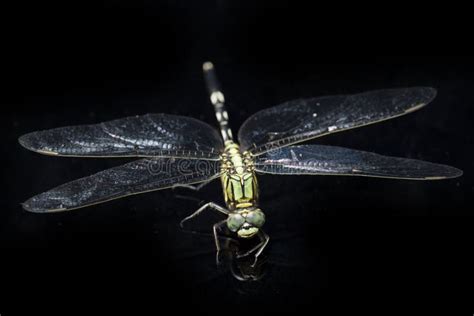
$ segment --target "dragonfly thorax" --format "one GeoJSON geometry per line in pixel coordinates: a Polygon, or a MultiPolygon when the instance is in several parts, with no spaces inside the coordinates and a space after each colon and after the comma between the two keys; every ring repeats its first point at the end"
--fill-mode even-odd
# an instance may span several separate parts
{"type": "Polygon", "coordinates": [[[258,188],[253,159],[250,153],[246,152],[242,153],[238,144],[229,141],[226,145],[224,153],[221,156],[221,169],[222,173],[221,178],[225,201],[228,207],[231,211],[253,207],[257,206],[258,198],[258,188]]]}

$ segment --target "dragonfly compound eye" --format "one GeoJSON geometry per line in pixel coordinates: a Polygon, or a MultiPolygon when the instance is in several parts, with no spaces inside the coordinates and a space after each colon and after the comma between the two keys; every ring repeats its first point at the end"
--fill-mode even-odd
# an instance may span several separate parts
{"type": "Polygon", "coordinates": [[[246,222],[251,224],[254,226],[259,228],[262,227],[265,222],[265,216],[263,212],[259,209],[256,209],[249,212],[246,217],[246,222]]]}
{"type": "Polygon", "coordinates": [[[227,226],[231,232],[237,232],[241,226],[245,223],[245,219],[241,214],[237,213],[230,213],[227,220],[227,226]]]}

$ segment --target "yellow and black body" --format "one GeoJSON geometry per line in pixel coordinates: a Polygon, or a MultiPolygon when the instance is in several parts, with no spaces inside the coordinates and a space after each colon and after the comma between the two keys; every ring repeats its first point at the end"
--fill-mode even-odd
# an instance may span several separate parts
{"type": "Polygon", "coordinates": [[[260,227],[263,226],[265,219],[263,212],[257,207],[258,203],[258,184],[252,157],[249,152],[241,152],[238,144],[228,139],[224,152],[221,156],[221,181],[225,200],[229,213],[227,225],[230,230],[237,233],[239,237],[246,238],[252,237],[258,232],[260,227]]]}
{"type": "MultiPolygon", "coordinates": [[[[210,100],[214,107],[216,118],[219,124],[221,134],[225,147],[221,157],[221,181],[227,210],[212,203],[208,206],[228,215],[225,222],[228,229],[236,234],[241,238],[250,238],[258,234],[261,239],[261,243],[256,249],[256,258],[260,254],[270,238],[260,230],[265,221],[265,215],[258,207],[258,185],[252,155],[248,152],[241,152],[240,147],[233,139],[233,135],[228,122],[228,114],[225,105],[225,99],[223,94],[219,87],[212,63],[206,62],[203,66],[204,76],[210,95],[210,100]]],[[[219,249],[219,244],[215,235],[217,249],[219,249]]],[[[214,230],[216,236],[216,227],[220,224],[216,224],[214,230]]],[[[196,213],[200,213],[199,209],[196,213]]]]}
{"type": "Polygon", "coordinates": [[[221,155],[222,163],[221,172],[222,170],[221,180],[226,204],[229,210],[234,211],[234,210],[256,206],[258,199],[258,185],[252,158],[249,152],[241,153],[239,145],[233,142],[228,142],[225,148],[225,152],[221,155]]]}

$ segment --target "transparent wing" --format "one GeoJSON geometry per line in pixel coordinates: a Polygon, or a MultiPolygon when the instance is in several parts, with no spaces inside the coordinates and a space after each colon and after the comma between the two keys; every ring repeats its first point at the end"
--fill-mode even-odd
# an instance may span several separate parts
{"type": "Polygon", "coordinates": [[[255,155],[258,155],[272,149],[281,147],[337,132],[378,122],[399,116],[417,110],[432,101],[436,95],[436,90],[432,88],[417,87],[413,88],[382,90],[353,95],[330,96],[310,99],[295,100],[258,112],[246,120],[239,131],[238,138],[243,149],[248,150],[255,155]]]}
{"type": "Polygon", "coordinates": [[[175,184],[190,184],[208,181],[219,176],[220,170],[220,162],[207,160],[171,158],[142,159],[117,167],[106,170],[93,175],[70,182],[33,197],[26,201],[23,206],[26,210],[39,213],[65,211],[88,206],[127,196],[171,187],[175,184]]]}
{"type": "Polygon", "coordinates": [[[223,146],[219,133],[214,128],[203,122],[192,118],[163,114],[147,114],[142,116],[128,117],[98,124],[90,125],[71,126],[30,133],[19,138],[19,143],[29,150],[44,154],[64,156],[97,157],[122,157],[126,156],[137,157],[152,157],[150,156],[201,158],[217,159],[223,146]]]}
{"type": "Polygon", "coordinates": [[[421,180],[434,180],[458,177],[462,175],[462,171],[453,167],[417,160],[384,156],[373,153],[329,146],[311,145],[304,145],[300,146],[292,146],[274,150],[257,157],[255,163],[257,172],[274,174],[293,175],[339,175],[362,176],[388,178],[421,180]]]}

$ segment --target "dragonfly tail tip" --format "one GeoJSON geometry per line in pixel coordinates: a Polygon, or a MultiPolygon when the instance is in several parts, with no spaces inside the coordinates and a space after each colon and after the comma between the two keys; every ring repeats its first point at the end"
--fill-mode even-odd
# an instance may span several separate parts
{"type": "Polygon", "coordinates": [[[214,67],[213,63],[209,61],[207,61],[203,63],[203,71],[209,71],[213,69],[214,67]]]}

